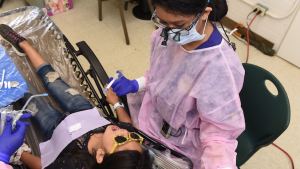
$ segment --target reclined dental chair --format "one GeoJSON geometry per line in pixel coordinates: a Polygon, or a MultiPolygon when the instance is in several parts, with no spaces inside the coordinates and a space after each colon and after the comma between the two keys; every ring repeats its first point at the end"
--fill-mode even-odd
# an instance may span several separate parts
{"type": "MultiPolygon", "coordinates": [[[[100,115],[106,118],[112,122],[117,122],[118,120],[109,104],[106,101],[105,96],[102,91],[103,87],[108,81],[108,76],[94,53],[84,41],[77,43],[78,50],[77,51],[59,29],[43,11],[36,7],[27,6],[27,7],[18,8],[13,10],[0,13],[0,23],[7,24],[27,39],[28,42],[43,56],[46,61],[50,63],[64,81],[77,90],[98,109],[100,115]],[[80,59],[86,59],[90,65],[87,68],[81,65],[77,57],[83,57],[80,59]]],[[[193,168],[192,161],[179,153],[170,149],[162,144],[157,142],[138,130],[136,131],[143,136],[147,145],[143,144],[144,149],[149,149],[151,157],[153,161],[153,168],[157,169],[164,168],[170,168],[175,169],[184,168],[188,169],[193,168]],[[170,155],[165,155],[165,152],[169,152],[174,156],[178,159],[173,161],[170,155]]],[[[6,48],[6,51],[20,72],[27,81],[29,87],[29,91],[33,94],[40,93],[48,93],[32,67],[27,57],[21,57],[16,54],[9,44],[0,40],[0,44],[6,48]]],[[[32,124],[27,128],[26,135],[26,142],[32,150],[32,155],[40,156],[39,142],[40,143],[46,140],[32,119],[26,119],[32,124]]],[[[59,110],[62,112],[59,106],[51,96],[43,98],[59,110]]],[[[14,109],[20,110],[22,107],[19,102],[14,102],[14,109]]],[[[126,105],[126,100],[122,97],[120,98],[126,105]]]]}

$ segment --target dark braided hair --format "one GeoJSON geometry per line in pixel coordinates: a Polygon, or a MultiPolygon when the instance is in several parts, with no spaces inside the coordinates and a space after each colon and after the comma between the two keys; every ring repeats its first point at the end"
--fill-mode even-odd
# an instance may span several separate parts
{"type": "MultiPolygon", "coordinates": [[[[159,6],[165,9],[167,12],[176,14],[181,15],[197,15],[197,14],[202,12],[207,4],[207,0],[152,0],[152,4],[155,6],[159,6]]],[[[227,1],[225,0],[210,0],[208,7],[210,7],[213,9],[210,14],[208,18],[211,21],[218,21],[223,18],[227,14],[228,10],[227,1]],[[214,16],[216,15],[217,17],[214,16]]]]}

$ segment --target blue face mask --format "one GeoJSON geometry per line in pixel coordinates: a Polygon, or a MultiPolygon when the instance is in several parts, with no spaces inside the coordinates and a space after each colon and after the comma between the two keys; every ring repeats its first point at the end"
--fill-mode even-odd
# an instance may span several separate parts
{"type": "Polygon", "coordinates": [[[179,45],[183,45],[187,44],[191,42],[202,40],[206,35],[207,34],[204,34],[208,18],[207,18],[205,22],[204,31],[203,29],[203,34],[199,34],[196,29],[197,25],[199,21],[193,26],[191,30],[190,29],[187,35],[181,34],[180,35],[180,30],[182,29],[173,29],[169,31],[168,32],[168,40],[172,41],[172,42],[177,44],[179,45]],[[179,33],[176,33],[177,32],[179,33]]]}

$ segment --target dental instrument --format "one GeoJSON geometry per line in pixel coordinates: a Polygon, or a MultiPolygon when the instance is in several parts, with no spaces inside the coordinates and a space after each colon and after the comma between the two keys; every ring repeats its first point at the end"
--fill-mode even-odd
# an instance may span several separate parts
{"type": "Polygon", "coordinates": [[[2,87],[3,86],[5,73],[5,69],[3,69],[2,80],[0,83],[0,91],[2,87]]]}
{"type": "Polygon", "coordinates": [[[36,97],[47,96],[49,95],[46,93],[45,93],[43,94],[32,95],[27,101],[21,110],[22,111],[26,108],[32,98],[36,97]]]}
{"type": "Polygon", "coordinates": [[[19,119],[20,121],[20,119],[23,114],[22,112],[24,111],[31,112],[29,113],[34,114],[34,112],[30,110],[26,109],[24,110],[12,111],[11,114],[13,115],[12,120],[12,130],[16,130],[15,126],[16,128],[16,123],[19,119]],[[14,114],[17,113],[16,115],[14,114]]]}
{"type": "Polygon", "coordinates": [[[17,87],[20,83],[16,81],[12,81],[10,84],[11,87],[17,87]]]}
{"type": "Polygon", "coordinates": [[[4,88],[7,89],[13,88],[18,86],[20,83],[16,81],[11,81],[13,82],[9,81],[4,81],[4,88]]]}
{"type": "Polygon", "coordinates": [[[114,82],[114,81],[123,77],[123,71],[122,70],[118,70],[116,74],[114,76],[112,81],[105,87],[103,91],[104,93],[105,94],[112,85],[114,82]]]}
{"type": "Polygon", "coordinates": [[[23,114],[24,113],[19,112],[21,113],[19,113],[13,118],[12,123],[12,130],[15,130],[16,124],[16,123],[20,118],[23,114]]]}
{"type": "Polygon", "coordinates": [[[0,131],[0,135],[3,133],[6,123],[7,112],[8,111],[4,110],[1,112],[1,122],[0,131]]]}

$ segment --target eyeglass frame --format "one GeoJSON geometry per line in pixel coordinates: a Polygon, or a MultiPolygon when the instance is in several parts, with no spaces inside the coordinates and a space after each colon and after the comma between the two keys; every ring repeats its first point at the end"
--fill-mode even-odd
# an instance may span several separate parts
{"type": "Polygon", "coordinates": [[[190,30],[196,25],[206,8],[207,8],[210,1],[211,0],[208,0],[202,12],[197,14],[195,19],[191,22],[189,26],[185,28],[180,28],[168,27],[163,24],[162,24],[158,22],[156,22],[154,18],[159,18],[156,13],[156,8],[154,11],[152,15],[151,20],[156,26],[162,29],[166,29],[172,31],[172,33],[176,33],[180,33],[180,32],[185,30],[189,32],[188,33],[187,35],[188,35],[190,30]],[[181,30],[174,32],[171,30],[174,29],[181,29],[181,30]]]}
{"type": "Polygon", "coordinates": [[[139,141],[139,144],[142,145],[142,143],[144,139],[144,138],[139,135],[138,133],[134,132],[129,132],[129,137],[127,137],[123,135],[117,135],[113,138],[114,144],[113,148],[112,149],[109,154],[112,154],[117,146],[123,145],[131,141],[139,141]],[[114,139],[119,136],[120,136],[126,138],[126,141],[122,142],[123,143],[119,143],[114,139]],[[139,136],[139,139],[135,139],[131,138],[131,134],[133,133],[139,136]]]}
{"type": "Polygon", "coordinates": [[[192,29],[195,24],[196,26],[196,24],[199,20],[201,16],[201,13],[198,13],[196,17],[190,24],[188,27],[184,28],[168,27],[163,24],[159,23],[160,22],[155,21],[155,18],[159,18],[156,14],[156,8],[152,15],[151,20],[156,26],[162,29],[166,29],[166,28],[171,31],[172,31],[172,33],[176,33],[180,32],[185,30],[188,31],[192,29]],[[171,30],[174,29],[181,29],[178,31],[174,32],[171,30]]]}

